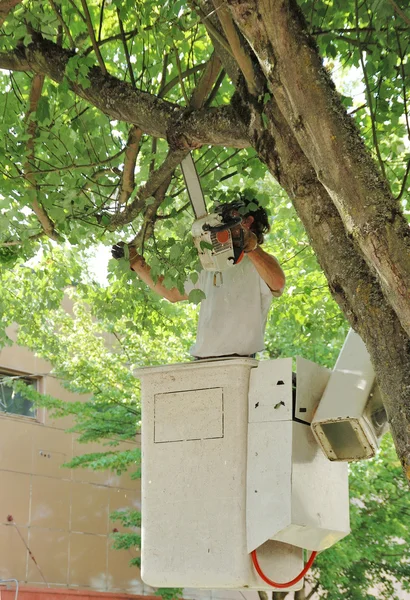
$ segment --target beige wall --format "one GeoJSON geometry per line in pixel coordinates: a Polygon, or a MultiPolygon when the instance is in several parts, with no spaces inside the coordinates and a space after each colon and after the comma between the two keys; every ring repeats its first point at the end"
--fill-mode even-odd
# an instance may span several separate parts
{"type": "MultiPolygon", "coordinates": [[[[39,412],[38,420],[22,417],[0,414],[0,579],[15,578],[22,583],[38,586],[45,585],[71,587],[104,591],[124,591],[130,593],[148,592],[140,581],[138,568],[127,566],[134,552],[113,550],[110,534],[115,527],[121,531],[121,524],[109,520],[109,512],[127,507],[140,508],[139,482],[134,481],[126,474],[120,477],[108,472],[95,472],[87,470],[62,468],[61,464],[80,454],[108,450],[103,446],[96,444],[79,444],[76,435],[63,432],[72,423],[70,417],[53,421],[45,411],[39,412]],[[25,544],[29,547],[38,565],[31,559],[25,544]]],[[[68,401],[80,399],[62,388],[54,377],[43,375],[50,371],[50,366],[23,348],[14,346],[0,351],[0,368],[27,374],[40,375],[40,390],[68,401]]],[[[132,443],[122,443],[120,449],[133,447],[132,443]]]]}

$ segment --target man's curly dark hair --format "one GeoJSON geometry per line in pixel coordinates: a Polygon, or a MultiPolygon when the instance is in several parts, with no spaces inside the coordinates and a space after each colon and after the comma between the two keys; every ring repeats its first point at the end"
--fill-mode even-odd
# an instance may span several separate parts
{"type": "Polygon", "coordinates": [[[260,205],[256,199],[251,199],[243,195],[239,195],[235,201],[218,204],[214,207],[215,212],[222,214],[224,221],[229,221],[232,217],[232,212],[239,213],[243,218],[251,216],[255,219],[249,229],[256,235],[258,244],[262,244],[264,241],[264,234],[268,233],[270,229],[268,214],[266,210],[260,205]]]}

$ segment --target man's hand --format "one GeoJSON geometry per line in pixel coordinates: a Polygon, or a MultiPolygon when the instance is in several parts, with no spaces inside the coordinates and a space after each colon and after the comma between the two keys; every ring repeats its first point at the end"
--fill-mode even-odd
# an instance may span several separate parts
{"type": "Polygon", "coordinates": [[[128,258],[131,266],[137,261],[141,262],[145,262],[142,256],[137,253],[135,246],[131,245],[127,245],[122,241],[112,246],[111,253],[113,258],[117,260],[124,258],[128,258]]]}
{"type": "Polygon", "coordinates": [[[111,251],[112,256],[116,261],[125,257],[125,243],[123,242],[118,242],[117,244],[113,245],[111,251]]]}
{"type": "Polygon", "coordinates": [[[242,227],[243,232],[244,246],[243,248],[245,253],[247,253],[251,252],[257,248],[258,246],[257,236],[251,231],[245,227],[242,227]]]}

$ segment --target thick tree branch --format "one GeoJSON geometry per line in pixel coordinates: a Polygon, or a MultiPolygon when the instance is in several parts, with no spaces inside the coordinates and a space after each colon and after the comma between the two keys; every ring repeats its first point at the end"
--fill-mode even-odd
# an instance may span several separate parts
{"type": "Polygon", "coordinates": [[[410,427],[410,406],[408,402],[408,395],[410,388],[410,347],[408,337],[393,310],[382,294],[380,285],[365,262],[357,252],[353,242],[347,237],[342,220],[328,193],[318,178],[273,99],[265,107],[268,120],[268,130],[262,129],[255,137],[255,146],[259,155],[290,196],[308,234],[315,252],[327,278],[333,296],[354,328],[364,340],[372,360],[385,405],[398,453],[406,475],[410,482],[410,440],[408,434],[410,427]]]}
{"type": "MultiPolygon", "coordinates": [[[[136,125],[145,133],[152,136],[168,139],[175,148],[193,148],[203,145],[220,145],[241,148],[250,146],[241,121],[231,106],[213,107],[192,112],[145,92],[135,89],[128,82],[123,82],[108,74],[104,76],[99,67],[95,66],[88,71],[89,87],[85,88],[75,81],[69,81],[70,88],[79,96],[92,104],[110,117],[136,125]]],[[[57,82],[63,82],[66,64],[74,54],[50,41],[38,38],[26,48],[22,48],[10,53],[0,54],[0,68],[32,72],[45,75],[57,82]]]]}
{"type": "Polygon", "coordinates": [[[126,204],[130,197],[134,189],[135,185],[134,177],[136,161],[138,154],[142,135],[142,131],[133,125],[129,132],[125,154],[124,167],[121,180],[121,188],[117,199],[120,204],[126,204]]]}
{"type": "Polygon", "coordinates": [[[37,109],[38,103],[40,99],[44,81],[44,75],[35,74],[32,80],[29,101],[29,107],[26,115],[26,119],[28,123],[27,131],[30,136],[26,144],[27,157],[24,166],[24,176],[30,187],[30,195],[32,198],[32,209],[38,219],[45,234],[52,239],[58,241],[62,240],[55,230],[55,226],[42,205],[38,197],[38,188],[36,180],[36,175],[31,166],[34,162],[34,149],[35,137],[37,129],[37,122],[32,116],[37,109]]]}
{"type": "Polygon", "coordinates": [[[291,127],[303,151],[313,166],[318,177],[329,193],[341,216],[348,235],[353,237],[368,264],[378,275],[385,295],[393,307],[406,331],[410,336],[410,231],[399,205],[391,195],[386,183],[380,175],[353,122],[348,116],[311,40],[304,30],[303,19],[295,4],[289,0],[227,0],[236,21],[255,52],[283,115],[291,127]]]}
{"type": "Polygon", "coordinates": [[[131,243],[134,246],[143,253],[144,245],[145,241],[152,235],[157,217],[157,212],[164,199],[172,178],[172,174],[166,178],[153,195],[154,200],[151,205],[147,207],[144,216],[143,223],[137,235],[131,243]]]}

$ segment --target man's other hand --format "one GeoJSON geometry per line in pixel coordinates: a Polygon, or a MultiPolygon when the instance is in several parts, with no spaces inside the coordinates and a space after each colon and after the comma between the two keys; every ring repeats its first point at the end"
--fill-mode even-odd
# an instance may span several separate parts
{"type": "Polygon", "coordinates": [[[257,236],[251,231],[245,227],[242,227],[243,233],[244,242],[243,249],[245,253],[247,253],[251,252],[256,249],[258,245],[257,236]]]}
{"type": "Polygon", "coordinates": [[[118,242],[118,243],[112,246],[111,253],[113,258],[117,260],[121,259],[125,257],[125,243],[123,242],[118,242]]]}

